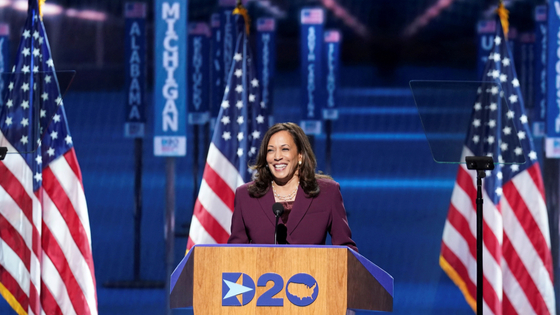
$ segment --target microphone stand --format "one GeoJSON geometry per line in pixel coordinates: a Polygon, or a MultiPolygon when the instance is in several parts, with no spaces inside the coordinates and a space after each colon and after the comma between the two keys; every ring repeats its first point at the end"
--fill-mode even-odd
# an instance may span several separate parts
{"type": "Polygon", "coordinates": [[[482,185],[482,178],[486,177],[485,170],[494,170],[494,163],[492,157],[484,156],[470,156],[465,158],[466,163],[468,170],[477,170],[477,196],[476,200],[477,214],[477,284],[477,315],[483,315],[483,302],[483,208],[482,185]]]}
{"type": "Polygon", "coordinates": [[[276,215],[275,213],[276,220],[275,227],[275,231],[274,240],[276,246],[278,244],[277,240],[278,226],[279,217],[279,213],[278,213],[276,215]]]}

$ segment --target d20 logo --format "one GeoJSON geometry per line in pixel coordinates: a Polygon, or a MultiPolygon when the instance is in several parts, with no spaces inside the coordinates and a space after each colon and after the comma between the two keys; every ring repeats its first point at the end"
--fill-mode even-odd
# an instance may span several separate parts
{"type": "Polygon", "coordinates": [[[316,281],[313,277],[308,274],[300,273],[295,275],[290,278],[286,285],[286,295],[289,301],[294,305],[303,307],[309,305],[314,302],[317,298],[319,291],[319,287],[316,281]]]}
{"type": "Polygon", "coordinates": [[[255,285],[253,280],[247,274],[241,273],[222,273],[222,306],[243,306],[249,303],[253,298],[255,294],[255,285]],[[242,295],[241,303],[237,295],[242,295]],[[242,279],[240,284],[237,283],[241,277],[242,279]]]}

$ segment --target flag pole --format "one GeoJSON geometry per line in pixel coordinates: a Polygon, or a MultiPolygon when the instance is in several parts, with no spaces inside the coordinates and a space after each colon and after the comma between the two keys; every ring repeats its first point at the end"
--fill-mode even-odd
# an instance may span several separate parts
{"type": "MultiPolygon", "coordinates": [[[[175,157],[168,157],[166,160],[166,204],[165,227],[166,264],[166,272],[165,291],[167,295],[170,291],[170,276],[174,269],[174,225],[175,217],[174,219],[175,209],[175,157]]],[[[170,303],[170,299],[166,297],[166,314],[171,315],[172,313],[170,303]]]]}

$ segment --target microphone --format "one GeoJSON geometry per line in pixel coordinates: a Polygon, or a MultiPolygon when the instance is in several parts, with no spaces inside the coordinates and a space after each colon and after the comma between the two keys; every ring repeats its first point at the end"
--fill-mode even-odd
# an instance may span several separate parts
{"type": "Polygon", "coordinates": [[[275,231],[274,240],[274,244],[278,244],[277,241],[278,227],[278,223],[279,217],[283,214],[284,210],[284,208],[282,204],[277,202],[275,203],[274,203],[272,208],[273,212],[274,213],[276,218],[275,231]]]}

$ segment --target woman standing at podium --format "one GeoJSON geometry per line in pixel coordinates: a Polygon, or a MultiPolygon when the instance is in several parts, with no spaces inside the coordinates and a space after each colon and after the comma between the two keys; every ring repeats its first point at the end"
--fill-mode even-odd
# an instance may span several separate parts
{"type": "Polygon", "coordinates": [[[258,153],[256,163],[252,168],[256,170],[255,180],[237,188],[231,228],[231,235],[227,243],[274,244],[276,218],[272,209],[274,203],[282,203],[284,211],[280,218],[277,239],[279,244],[303,244],[318,245],[325,244],[327,232],[331,235],[331,244],[347,246],[357,251],[357,247],[351,236],[339,184],[327,175],[315,174],[316,160],[307,137],[302,129],[294,123],[278,123],[271,127],[265,134],[258,153]]]}

